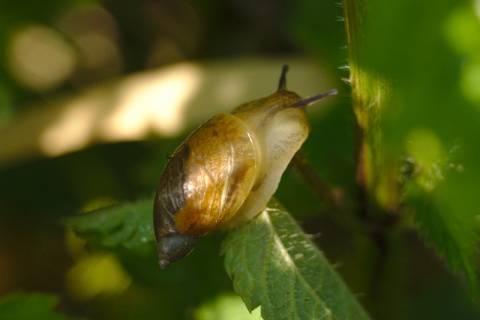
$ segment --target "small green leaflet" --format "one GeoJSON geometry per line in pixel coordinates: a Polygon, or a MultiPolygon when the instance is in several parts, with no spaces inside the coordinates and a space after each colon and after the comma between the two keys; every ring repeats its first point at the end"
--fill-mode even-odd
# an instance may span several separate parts
{"type": "Polygon", "coordinates": [[[144,199],[131,203],[124,203],[120,205],[109,207],[86,213],[72,216],[66,219],[66,224],[72,225],[76,233],[87,239],[89,243],[92,247],[110,248],[120,247],[124,247],[128,249],[135,248],[154,241],[153,222],[152,213],[153,207],[153,203],[152,199],[144,199]]]}
{"type": "Polygon", "coordinates": [[[228,274],[232,278],[235,291],[240,294],[250,311],[260,306],[263,319],[326,319],[357,320],[370,319],[366,313],[346,286],[340,277],[311,240],[309,236],[305,234],[295,221],[277,201],[272,200],[267,209],[249,223],[233,230],[229,233],[223,245],[223,252],[225,256],[225,264],[228,274]]]}
{"type": "Polygon", "coordinates": [[[475,231],[478,228],[474,219],[468,220],[468,214],[464,214],[453,211],[436,193],[430,194],[423,191],[417,186],[411,185],[409,189],[410,192],[406,198],[410,207],[415,211],[414,219],[420,233],[426,240],[430,244],[434,246],[437,251],[446,261],[451,270],[455,272],[460,273],[469,286],[474,298],[478,299],[479,290],[478,285],[478,273],[477,268],[478,250],[476,244],[480,238],[475,231]]]}

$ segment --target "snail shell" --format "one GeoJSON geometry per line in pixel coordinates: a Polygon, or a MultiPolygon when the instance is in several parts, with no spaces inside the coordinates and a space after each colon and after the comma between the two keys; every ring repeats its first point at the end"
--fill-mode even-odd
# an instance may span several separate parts
{"type": "Polygon", "coordinates": [[[296,93],[287,91],[285,78],[288,68],[284,65],[278,91],[268,97],[243,104],[233,110],[231,114],[218,114],[196,129],[175,151],[162,172],[154,203],[154,226],[160,267],[164,268],[189,253],[197,242],[198,238],[213,230],[231,228],[239,225],[252,218],[264,209],[277,188],[283,173],[291,160],[308,136],[309,128],[305,112],[306,106],[326,96],[337,94],[336,90],[302,100],[296,93]]]}

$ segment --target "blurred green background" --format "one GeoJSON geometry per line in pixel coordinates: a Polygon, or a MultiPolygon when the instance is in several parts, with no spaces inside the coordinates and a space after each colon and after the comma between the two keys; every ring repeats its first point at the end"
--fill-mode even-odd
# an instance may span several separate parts
{"type": "MultiPolygon", "coordinates": [[[[308,111],[312,131],[303,151],[328,184],[355,210],[356,189],[355,170],[355,117],[351,104],[350,87],[340,80],[348,77],[346,42],[342,7],[335,1],[247,1],[119,0],[115,1],[47,0],[40,2],[2,0],[0,6],[0,214],[0,297],[19,291],[30,293],[50,293],[60,297],[55,309],[75,317],[94,319],[248,319],[250,315],[234,293],[219,256],[222,233],[205,236],[191,255],[167,270],[158,270],[153,244],[137,251],[119,249],[114,252],[91,250],[61,221],[64,217],[108,204],[152,197],[166,158],[191,130],[218,112],[227,112],[239,104],[274,93],[282,64],[289,64],[288,88],[305,97],[336,87],[341,94],[308,111]]],[[[398,157],[405,155],[403,146],[406,135],[414,141],[433,141],[433,154],[437,139],[454,146],[458,136],[472,147],[465,159],[475,173],[459,182],[468,192],[455,194],[455,183],[439,190],[453,199],[465,195],[455,209],[470,211],[476,205],[468,195],[477,191],[478,152],[479,60],[479,1],[433,2],[394,1],[388,4],[371,3],[372,20],[365,32],[365,67],[393,82],[395,97],[385,121],[382,152],[398,157]],[[419,126],[427,131],[411,131],[419,126]]],[[[324,206],[296,172],[288,169],[276,196],[310,233],[319,234],[319,245],[331,262],[342,266],[337,270],[375,319],[469,319],[480,317],[479,308],[472,303],[466,289],[416,232],[410,217],[388,232],[391,241],[381,267],[375,254],[359,257],[358,242],[369,240],[353,236],[329,217],[324,206]]],[[[432,153],[412,148],[408,150],[428,162],[432,153]]]]}

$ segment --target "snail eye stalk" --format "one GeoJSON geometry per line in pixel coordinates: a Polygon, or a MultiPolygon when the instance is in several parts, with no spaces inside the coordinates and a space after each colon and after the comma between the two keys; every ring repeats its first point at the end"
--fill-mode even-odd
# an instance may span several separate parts
{"type": "Polygon", "coordinates": [[[287,90],[286,87],[287,83],[286,82],[286,75],[289,69],[288,65],[283,65],[281,74],[280,78],[277,92],[281,92],[282,91],[287,90]]]}

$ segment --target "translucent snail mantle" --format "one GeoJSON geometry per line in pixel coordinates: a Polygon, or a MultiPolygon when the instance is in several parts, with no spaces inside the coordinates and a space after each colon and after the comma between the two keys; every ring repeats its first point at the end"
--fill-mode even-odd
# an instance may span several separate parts
{"type": "Polygon", "coordinates": [[[284,65],[277,92],[265,98],[243,104],[233,110],[231,114],[218,114],[196,129],[175,151],[162,172],[154,201],[154,225],[160,269],[189,254],[200,237],[213,230],[231,228],[239,225],[255,216],[264,209],[277,188],[283,173],[291,160],[308,136],[309,128],[305,112],[307,106],[323,98],[338,93],[335,89],[309,98],[303,99],[295,93],[286,90],[286,74],[289,68],[284,65]]]}

